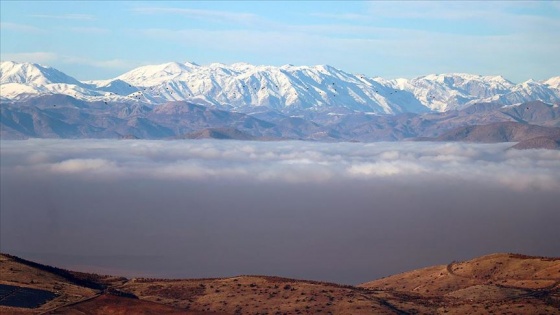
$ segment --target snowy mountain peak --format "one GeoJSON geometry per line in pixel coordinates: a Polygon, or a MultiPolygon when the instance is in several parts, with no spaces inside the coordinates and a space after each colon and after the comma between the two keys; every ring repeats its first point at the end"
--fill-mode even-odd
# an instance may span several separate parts
{"type": "Polygon", "coordinates": [[[201,67],[193,63],[186,63],[170,62],[162,64],[142,66],[132,70],[116,78],[129,83],[129,84],[137,86],[151,86],[161,84],[168,81],[180,79],[185,75],[201,67]]]}
{"type": "Polygon", "coordinates": [[[414,78],[412,81],[425,80],[429,81],[433,81],[446,84],[460,84],[464,82],[473,82],[492,83],[501,84],[505,86],[513,86],[514,84],[506,79],[502,75],[494,76],[487,76],[479,75],[464,73],[446,73],[442,74],[431,74],[414,78]]]}
{"type": "Polygon", "coordinates": [[[501,75],[496,75],[498,76],[492,76],[488,78],[490,78],[494,80],[494,81],[508,83],[513,85],[513,83],[505,78],[501,75]]]}
{"type": "Polygon", "coordinates": [[[200,65],[194,62],[188,61],[184,62],[183,64],[186,66],[191,68],[200,67],[200,65]]]}
{"type": "Polygon", "coordinates": [[[547,80],[543,81],[543,84],[547,85],[552,88],[559,89],[560,89],[560,76],[555,76],[557,77],[552,77],[547,80]]]}
{"type": "Polygon", "coordinates": [[[314,68],[320,71],[327,73],[332,73],[340,71],[340,70],[329,65],[317,65],[312,68],[314,68]]]}
{"type": "Polygon", "coordinates": [[[210,68],[229,68],[229,66],[223,63],[220,63],[216,62],[215,63],[211,63],[211,64],[207,66],[210,68]]]}
{"type": "Polygon", "coordinates": [[[248,63],[242,62],[238,62],[231,65],[231,67],[232,69],[240,71],[247,71],[245,70],[250,69],[254,68],[254,66],[248,63]]]}
{"type": "Polygon", "coordinates": [[[540,83],[531,78],[521,83],[522,86],[532,85],[536,85],[540,84],[540,83]]]}
{"type": "Polygon", "coordinates": [[[21,63],[10,61],[1,62],[0,70],[1,84],[17,83],[21,84],[36,85],[54,84],[56,83],[82,85],[82,83],[75,79],[53,68],[32,63],[21,63]]]}

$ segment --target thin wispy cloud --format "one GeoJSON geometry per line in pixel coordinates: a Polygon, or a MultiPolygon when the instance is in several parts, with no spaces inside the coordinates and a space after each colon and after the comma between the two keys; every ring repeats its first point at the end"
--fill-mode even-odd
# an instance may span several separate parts
{"type": "Polygon", "coordinates": [[[105,35],[111,33],[110,29],[98,27],[73,27],[67,29],[73,32],[82,34],[101,35],[105,35]]]}
{"type": "Polygon", "coordinates": [[[45,30],[42,29],[31,25],[23,24],[8,22],[0,22],[0,29],[7,31],[14,31],[28,33],[32,33],[36,34],[45,33],[45,30]]]}
{"type": "Polygon", "coordinates": [[[208,20],[216,22],[232,22],[238,24],[252,24],[262,20],[258,15],[250,13],[236,12],[213,10],[192,9],[180,8],[158,7],[139,7],[132,9],[132,12],[140,14],[159,14],[180,15],[195,19],[208,20]]]}
{"type": "Polygon", "coordinates": [[[88,14],[65,14],[55,15],[37,14],[33,14],[28,16],[35,18],[53,19],[72,20],[88,21],[92,21],[96,20],[95,16],[88,14]]]}
{"type": "Polygon", "coordinates": [[[2,61],[12,61],[25,62],[42,63],[46,63],[58,60],[57,54],[52,52],[25,52],[23,53],[3,53],[0,55],[2,61]]]}
{"type": "Polygon", "coordinates": [[[138,65],[127,60],[121,59],[97,60],[84,57],[69,55],[62,55],[52,52],[25,52],[21,53],[1,53],[1,61],[16,61],[21,62],[44,63],[76,64],[81,65],[112,69],[126,70],[138,65]]]}
{"type": "Polygon", "coordinates": [[[61,62],[69,64],[78,64],[96,67],[111,69],[118,69],[122,70],[129,69],[137,65],[132,62],[124,59],[95,60],[94,59],[76,56],[65,55],[61,58],[61,62]]]}
{"type": "Polygon", "coordinates": [[[390,1],[392,2],[371,2],[367,3],[368,12],[374,16],[389,18],[410,18],[427,19],[450,20],[475,20],[488,18],[489,16],[498,14],[501,16],[509,8],[517,6],[512,2],[501,2],[497,1],[487,2],[460,1],[446,2],[430,1],[398,2],[390,1]]]}
{"type": "Polygon", "coordinates": [[[368,21],[373,19],[372,15],[353,13],[345,13],[337,14],[329,13],[317,12],[316,12],[308,14],[312,17],[317,17],[321,18],[338,20],[359,21],[368,21]]]}
{"type": "MultiPolygon", "coordinates": [[[[533,14],[526,8],[534,6],[531,2],[521,2],[493,1],[487,2],[465,1],[444,2],[432,1],[416,1],[412,2],[371,2],[367,3],[368,11],[371,15],[380,19],[389,19],[393,18],[400,19],[422,20],[431,23],[443,22],[447,23],[454,22],[466,22],[473,23],[473,26],[483,23],[494,28],[501,28],[505,31],[512,32],[530,26],[540,25],[557,26],[560,22],[558,19],[541,15],[533,14]]],[[[549,4],[551,10],[560,15],[560,10],[549,4]]],[[[558,31],[553,28],[545,31],[558,33],[558,31]]]]}

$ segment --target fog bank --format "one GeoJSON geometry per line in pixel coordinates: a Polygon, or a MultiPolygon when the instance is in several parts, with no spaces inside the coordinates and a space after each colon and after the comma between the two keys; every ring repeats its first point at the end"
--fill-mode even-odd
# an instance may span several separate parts
{"type": "Polygon", "coordinates": [[[514,252],[560,257],[557,228],[560,224],[560,152],[541,150],[506,150],[511,144],[411,143],[339,143],[203,141],[29,140],[1,142],[1,178],[0,247],[2,251],[64,267],[134,276],[175,277],[217,277],[244,274],[265,274],[355,284],[414,268],[464,259],[494,252],[514,252]]]}

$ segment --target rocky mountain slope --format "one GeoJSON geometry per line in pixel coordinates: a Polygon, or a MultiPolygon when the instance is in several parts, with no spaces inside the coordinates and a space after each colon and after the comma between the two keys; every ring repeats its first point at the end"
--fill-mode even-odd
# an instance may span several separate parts
{"type": "Polygon", "coordinates": [[[436,138],[437,141],[456,141],[479,142],[485,143],[508,142],[517,142],[537,138],[546,138],[555,139],[560,138],[560,127],[555,128],[532,125],[515,122],[498,122],[485,125],[478,125],[455,128],[436,138]]]}
{"type": "Polygon", "coordinates": [[[530,138],[523,140],[511,147],[514,149],[526,150],[529,149],[541,149],[556,150],[560,150],[560,136],[540,136],[538,137],[530,138]]]}
{"type": "MultiPolygon", "coordinates": [[[[525,125],[536,125],[552,129],[560,127],[560,107],[537,101],[511,106],[489,103],[475,104],[463,110],[452,110],[441,113],[436,112],[419,114],[409,113],[394,115],[376,115],[362,112],[340,113],[300,112],[300,115],[288,115],[278,111],[265,108],[253,113],[231,111],[180,101],[169,102],[155,106],[138,103],[114,103],[109,106],[102,101],[90,102],[63,95],[57,94],[37,97],[15,102],[4,102],[1,107],[0,137],[4,139],[49,138],[112,138],[159,139],[213,137],[218,138],[217,133],[208,130],[228,129],[232,135],[221,138],[244,139],[288,139],[334,141],[393,141],[423,137],[433,138],[439,137],[453,129],[477,125],[485,125],[501,122],[514,122],[525,125]]],[[[528,138],[521,135],[516,138],[503,138],[504,141],[520,141],[528,138]]],[[[456,138],[446,140],[469,140],[456,138]]]]}

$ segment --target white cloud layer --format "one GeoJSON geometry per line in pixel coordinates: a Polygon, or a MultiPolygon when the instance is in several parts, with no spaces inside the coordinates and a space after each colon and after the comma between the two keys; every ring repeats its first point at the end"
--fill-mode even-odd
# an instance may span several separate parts
{"type": "Polygon", "coordinates": [[[358,144],[351,143],[269,142],[207,141],[134,141],[88,140],[78,142],[69,140],[2,141],[2,171],[64,173],[96,179],[121,177],[166,180],[212,180],[305,183],[319,183],[331,181],[389,179],[403,181],[436,181],[457,180],[477,183],[494,184],[516,190],[534,189],[545,190],[560,190],[560,151],[535,150],[519,151],[507,149],[510,144],[418,143],[411,142],[358,144]]]}

